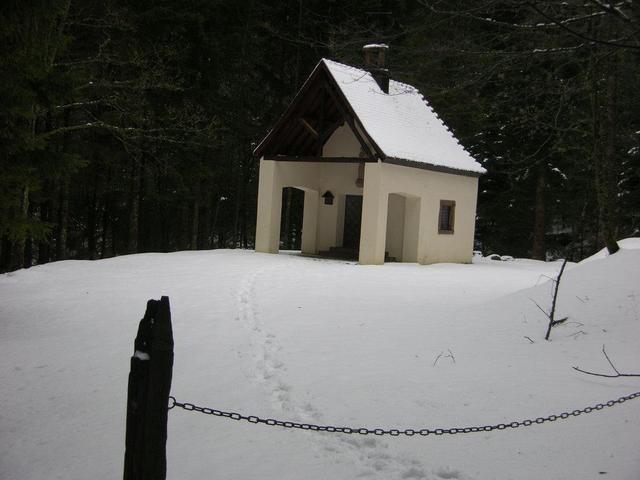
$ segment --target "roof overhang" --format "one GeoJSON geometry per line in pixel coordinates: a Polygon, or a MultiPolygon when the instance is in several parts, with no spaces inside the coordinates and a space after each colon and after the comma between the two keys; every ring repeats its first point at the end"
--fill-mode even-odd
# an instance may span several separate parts
{"type": "Polygon", "coordinates": [[[442,166],[435,165],[423,162],[414,161],[395,157],[387,157],[382,161],[386,163],[409,167],[425,170],[428,170],[443,173],[465,176],[472,177],[479,177],[484,173],[480,172],[468,171],[442,166]]]}
{"type": "MultiPolygon", "coordinates": [[[[273,128],[254,150],[254,156],[276,161],[341,163],[382,162],[413,168],[469,177],[478,177],[486,172],[476,161],[477,168],[465,169],[447,165],[438,165],[425,159],[409,159],[386,154],[367,129],[365,124],[348,98],[331,68],[353,68],[323,59],[318,63],[273,128]],[[322,147],[336,129],[346,122],[362,147],[360,157],[322,157],[322,147]]],[[[420,94],[420,107],[429,110],[431,115],[427,120],[435,121],[440,131],[448,130],[420,94]]],[[[449,132],[447,141],[458,143],[449,132]]]]}
{"type": "Polygon", "coordinates": [[[303,162],[348,163],[361,163],[368,162],[370,163],[377,162],[377,159],[366,157],[336,157],[314,156],[300,156],[278,155],[266,155],[261,158],[266,160],[296,162],[303,162]]]}
{"type": "Polygon", "coordinates": [[[313,156],[320,157],[321,146],[340,125],[347,123],[356,137],[367,157],[371,159],[386,158],[385,154],[365,128],[333,77],[326,64],[322,59],[316,66],[303,85],[272,129],[253,151],[255,157],[292,156],[308,157],[313,156]],[[311,122],[306,115],[320,117],[319,122],[311,122]],[[296,141],[295,136],[306,137],[296,141]],[[309,155],[312,148],[314,155],[309,155]]]}

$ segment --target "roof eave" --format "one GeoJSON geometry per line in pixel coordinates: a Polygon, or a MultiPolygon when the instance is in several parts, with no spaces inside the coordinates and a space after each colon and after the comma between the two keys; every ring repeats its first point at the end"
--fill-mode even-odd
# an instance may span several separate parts
{"type": "Polygon", "coordinates": [[[331,72],[323,57],[316,65],[294,97],[284,112],[273,127],[252,152],[254,157],[262,157],[265,149],[268,145],[272,138],[280,128],[298,102],[299,98],[303,96],[306,92],[312,79],[317,75],[320,68],[324,71],[333,84],[335,93],[337,94],[351,117],[357,121],[357,126],[373,149],[376,157],[382,160],[386,159],[386,155],[365,128],[363,123],[342,91],[336,79],[331,72]]]}
{"type": "Polygon", "coordinates": [[[378,159],[384,160],[387,156],[381,148],[369,133],[342,90],[337,80],[333,75],[327,63],[327,60],[323,58],[320,62],[330,79],[331,78],[336,91],[351,116],[357,121],[357,125],[374,151],[375,155],[378,159]]]}
{"type": "Polygon", "coordinates": [[[465,176],[472,177],[479,177],[487,172],[484,168],[482,172],[478,171],[458,169],[444,166],[436,165],[424,162],[395,157],[385,157],[382,161],[386,163],[433,171],[443,173],[465,176]]]}
{"type": "Polygon", "coordinates": [[[279,129],[282,124],[288,117],[293,108],[295,108],[299,98],[305,93],[312,79],[316,74],[319,68],[321,68],[322,60],[320,60],[316,65],[296,94],[278,120],[265,137],[261,141],[252,152],[254,157],[261,157],[264,149],[273,136],[279,129]]]}

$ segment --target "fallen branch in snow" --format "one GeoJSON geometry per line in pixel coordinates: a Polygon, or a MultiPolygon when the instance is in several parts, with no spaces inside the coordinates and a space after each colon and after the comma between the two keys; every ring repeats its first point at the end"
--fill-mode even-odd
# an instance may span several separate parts
{"type": "Polygon", "coordinates": [[[589,375],[609,378],[628,377],[640,377],[640,373],[620,373],[611,360],[606,352],[605,346],[603,344],[602,350],[603,354],[611,367],[616,374],[606,374],[587,371],[575,366],[571,368],[577,371],[589,375]]]}
{"type": "Polygon", "coordinates": [[[538,277],[536,284],[536,286],[539,282],[541,278],[545,278],[549,280],[555,281],[556,279],[548,275],[544,274],[540,274],[538,277]]]}
{"type": "Polygon", "coordinates": [[[450,349],[447,349],[449,353],[448,355],[444,355],[444,351],[441,351],[439,355],[435,358],[433,365],[435,367],[440,358],[444,357],[445,358],[450,358],[454,364],[455,362],[455,357],[450,349]]]}
{"type": "Polygon", "coordinates": [[[524,338],[528,339],[532,344],[535,343],[529,336],[524,336],[524,338]]]}
{"type": "Polygon", "coordinates": [[[574,340],[578,338],[578,336],[583,335],[587,335],[585,334],[587,333],[582,330],[575,332],[567,336],[575,338],[574,339],[574,340]]]}

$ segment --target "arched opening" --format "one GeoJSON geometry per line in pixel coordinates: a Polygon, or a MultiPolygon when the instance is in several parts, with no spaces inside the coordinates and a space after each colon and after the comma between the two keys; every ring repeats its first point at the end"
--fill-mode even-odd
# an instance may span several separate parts
{"type": "Polygon", "coordinates": [[[304,191],[295,187],[284,187],[282,190],[282,198],[280,238],[280,249],[285,250],[301,250],[304,206],[304,191]]]}
{"type": "Polygon", "coordinates": [[[405,262],[417,262],[418,238],[420,215],[420,198],[416,196],[399,193],[391,193],[388,197],[388,202],[386,235],[385,252],[386,260],[405,262]]]}

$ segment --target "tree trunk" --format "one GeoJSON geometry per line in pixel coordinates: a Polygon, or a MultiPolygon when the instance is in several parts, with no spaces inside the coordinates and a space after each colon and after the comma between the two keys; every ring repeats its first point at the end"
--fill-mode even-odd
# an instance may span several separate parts
{"type": "Polygon", "coordinates": [[[610,254],[616,253],[619,249],[617,241],[617,207],[616,209],[618,166],[616,160],[615,148],[616,144],[616,70],[615,54],[613,57],[607,78],[606,111],[605,121],[606,129],[606,140],[600,170],[599,181],[600,212],[604,242],[610,254]]]}
{"type": "Polygon", "coordinates": [[[12,244],[6,236],[2,236],[4,237],[0,237],[0,272],[6,271],[10,269],[11,253],[12,248],[12,244]]]}
{"type": "MultiPolygon", "coordinates": [[[[58,207],[56,231],[56,261],[67,259],[68,216],[69,218],[69,189],[70,179],[68,174],[64,173],[60,182],[58,200],[58,207]]],[[[70,139],[68,134],[64,133],[62,141],[61,152],[63,155],[68,151],[70,139]]],[[[70,111],[65,111],[63,118],[63,126],[68,126],[70,122],[70,111]]]]}
{"type": "Polygon", "coordinates": [[[110,195],[106,192],[103,197],[104,208],[102,216],[101,237],[101,247],[100,258],[104,258],[107,254],[108,237],[108,233],[110,214],[110,195]]]}
{"type": "Polygon", "coordinates": [[[133,162],[130,187],[129,214],[128,239],[127,252],[131,254],[138,252],[139,222],[140,198],[141,172],[142,168],[139,158],[135,157],[133,162]]]}
{"type": "MultiPolygon", "coordinates": [[[[16,270],[25,267],[25,252],[27,237],[26,235],[20,235],[20,237],[13,242],[11,255],[10,270],[16,270]]],[[[21,191],[20,208],[20,215],[21,221],[27,222],[29,211],[29,197],[30,189],[28,185],[24,185],[21,191]]]]}
{"type": "Polygon", "coordinates": [[[69,184],[66,178],[61,181],[59,189],[58,212],[57,216],[56,237],[56,253],[55,257],[57,261],[63,260],[67,258],[67,246],[68,212],[69,203],[68,199],[69,191],[69,184]]]}
{"type": "MultiPolygon", "coordinates": [[[[47,264],[50,260],[50,238],[46,238],[39,241],[38,248],[38,264],[47,264]]],[[[50,198],[40,204],[40,210],[39,214],[41,222],[46,223],[50,222],[51,210],[52,210],[51,202],[50,198]]],[[[48,185],[48,190],[50,187],[48,185]]]]}
{"type": "MultiPolygon", "coordinates": [[[[620,250],[616,240],[616,187],[617,169],[615,165],[615,112],[617,53],[611,53],[609,62],[604,66],[607,71],[606,77],[606,114],[602,115],[601,101],[599,93],[601,76],[597,57],[598,49],[592,46],[589,64],[591,85],[591,108],[592,122],[594,179],[598,209],[598,230],[610,255],[620,250]]],[[[596,20],[592,27],[597,33],[598,25],[596,20]]]]}
{"type": "MultiPolygon", "coordinates": [[[[33,265],[34,253],[34,245],[32,233],[28,233],[25,240],[24,258],[23,263],[23,268],[29,268],[33,265]]],[[[27,220],[33,216],[33,205],[30,201],[27,214],[27,220]]]]}
{"type": "Polygon", "coordinates": [[[199,220],[200,198],[200,188],[198,183],[196,188],[195,197],[192,204],[191,227],[191,233],[190,250],[196,250],[198,246],[199,220]]]}
{"type": "Polygon", "coordinates": [[[236,187],[236,194],[234,211],[233,234],[233,243],[231,248],[236,248],[240,243],[240,212],[243,201],[244,191],[244,169],[242,163],[243,163],[240,155],[240,164],[237,170],[238,174],[238,181],[236,187]]]}
{"type": "Polygon", "coordinates": [[[218,219],[220,207],[223,201],[221,195],[216,195],[216,199],[215,204],[213,217],[211,227],[211,248],[221,248],[221,244],[220,237],[219,233],[217,233],[217,229],[218,219]]]}
{"type": "Polygon", "coordinates": [[[210,237],[211,233],[210,228],[211,214],[210,216],[211,197],[211,193],[210,189],[205,187],[204,192],[205,192],[202,199],[202,211],[201,220],[202,224],[198,241],[198,249],[207,249],[211,248],[211,242],[210,237]]]}
{"type": "Polygon", "coordinates": [[[94,183],[92,195],[88,208],[86,234],[87,238],[88,252],[89,259],[93,260],[97,258],[97,235],[98,211],[98,199],[97,191],[98,189],[98,180],[96,175],[94,183]]]}
{"type": "Polygon", "coordinates": [[[535,201],[535,213],[533,239],[532,252],[532,258],[538,260],[546,261],[546,253],[545,236],[546,232],[545,211],[546,174],[546,166],[543,162],[538,165],[535,201]]]}
{"type": "Polygon", "coordinates": [[[192,217],[193,203],[189,199],[185,199],[182,205],[180,243],[178,250],[187,250],[191,249],[191,239],[192,217]]]}

